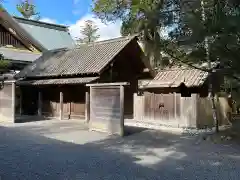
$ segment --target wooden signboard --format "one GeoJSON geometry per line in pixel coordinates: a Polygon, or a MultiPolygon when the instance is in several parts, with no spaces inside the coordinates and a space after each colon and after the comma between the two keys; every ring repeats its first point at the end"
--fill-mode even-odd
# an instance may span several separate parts
{"type": "Polygon", "coordinates": [[[90,115],[89,126],[90,130],[94,130],[104,132],[106,132],[110,134],[114,134],[123,135],[124,133],[124,100],[123,102],[124,96],[124,87],[121,85],[111,85],[113,84],[105,85],[104,83],[104,86],[91,86],[90,89],[90,115]]]}

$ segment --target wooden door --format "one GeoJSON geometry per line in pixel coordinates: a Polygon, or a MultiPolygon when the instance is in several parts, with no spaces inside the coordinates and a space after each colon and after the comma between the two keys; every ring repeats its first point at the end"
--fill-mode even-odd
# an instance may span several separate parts
{"type": "Polygon", "coordinates": [[[175,116],[176,112],[177,114],[178,109],[175,108],[178,107],[174,104],[177,103],[177,97],[174,96],[176,95],[171,93],[167,94],[160,94],[150,93],[146,93],[144,94],[145,98],[144,117],[148,120],[153,121],[157,121],[167,123],[174,120],[175,116]]]}
{"type": "Polygon", "coordinates": [[[70,118],[73,119],[85,119],[85,102],[71,102],[70,105],[70,118]]]}

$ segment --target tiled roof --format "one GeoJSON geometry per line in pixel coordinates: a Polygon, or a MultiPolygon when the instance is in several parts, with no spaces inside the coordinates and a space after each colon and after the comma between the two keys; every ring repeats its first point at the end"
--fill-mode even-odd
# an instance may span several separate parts
{"type": "Polygon", "coordinates": [[[37,60],[30,65],[23,69],[16,77],[39,77],[68,75],[87,74],[94,74],[101,73],[104,67],[106,67],[121,50],[128,45],[131,41],[135,39],[137,44],[136,38],[131,36],[132,37],[127,37],[114,39],[100,42],[96,42],[88,45],[82,45],[74,49],[64,49],[53,51],[46,53],[37,60]]]}
{"type": "Polygon", "coordinates": [[[2,54],[6,60],[7,59],[17,61],[23,61],[21,62],[31,63],[37,59],[41,56],[41,53],[36,53],[28,51],[22,50],[18,50],[10,48],[2,47],[0,47],[0,54],[2,54]]]}
{"type": "Polygon", "coordinates": [[[65,26],[47,23],[39,21],[24,19],[25,18],[14,17],[15,20],[19,23],[21,27],[25,30],[35,39],[45,48],[48,50],[50,50],[62,48],[72,48],[76,45],[70,34],[67,27],[65,26]]]}
{"type": "Polygon", "coordinates": [[[73,84],[83,84],[87,83],[92,82],[98,79],[100,77],[85,77],[83,78],[69,78],[53,79],[37,80],[20,80],[16,82],[18,86],[19,85],[56,85],[73,84]]]}
{"type": "Polygon", "coordinates": [[[139,87],[142,88],[148,88],[167,87],[178,87],[183,83],[185,86],[190,87],[194,87],[203,85],[203,84],[206,80],[208,76],[208,73],[197,69],[193,69],[185,68],[186,69],[179,68],[175,68],[177,69],[162,70],[159,72],[153,80],[149,80],[139,81],[139,87]]]}

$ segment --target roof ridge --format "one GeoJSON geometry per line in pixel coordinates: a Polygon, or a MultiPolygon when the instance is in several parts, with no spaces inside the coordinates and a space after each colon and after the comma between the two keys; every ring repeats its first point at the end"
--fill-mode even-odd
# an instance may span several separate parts
{"type": "Polygon", "coordinates": [[[171,67],[167,69],[157,69],[159,70],[156,72],[160,73],[158,72],[170,71],[183,70],[196,70],[203,71],[200,69],[194,68],[182,66],[183,67],[171,67]]]}
{"type": "Polygon", "coordinates": [[[117,42],[125,40],[131,40],[137,37],[137,35],[132,35],[134,36],[125,36],[109,39],[100,41],[92,42],[88,44],[82,44],[78,45],[75,49],[78,49],[84,46],[93,46],[101,44],[105,44],[110,43],[117,42]]]}

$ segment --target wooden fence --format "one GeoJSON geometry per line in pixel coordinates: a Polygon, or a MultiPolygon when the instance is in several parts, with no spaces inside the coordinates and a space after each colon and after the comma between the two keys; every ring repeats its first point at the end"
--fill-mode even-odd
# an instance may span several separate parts
{"type": "MultiPolygon", "coordinates": [[[[192,94],[191,97],[181,97],[181,94],[175,93],[164,94],[160,94],[145,92],[144,95],[139,96],[136,94],[134,94],[134,120],[142,122],[157,123],[158,125],[162,125],[174,127],[191,127],[195,128],[197,127],[202,128],[208,126],[212,126],[214,125],[212,117],[212,112],[210,100],[207,98],[200,98],[198,94],[192,94]]],[[[221,124],[227,124],[227,115],[224,98],[219,98],[216,102],[218,115],[221,124]]]]}

